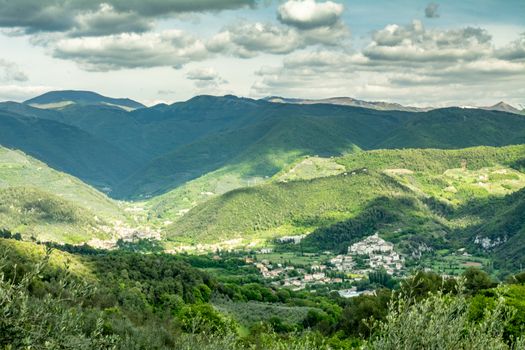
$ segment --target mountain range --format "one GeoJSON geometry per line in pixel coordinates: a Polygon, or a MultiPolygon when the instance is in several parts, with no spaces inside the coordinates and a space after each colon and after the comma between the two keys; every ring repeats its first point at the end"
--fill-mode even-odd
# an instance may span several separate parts
{"type": "Polygon", "coordinates": [[[210,172],[229,167],[237,167],[240,177],[245,178],[272,176],[299,156],[310,155],[337,156],[356,149],[415,147],[455,148],[482,145],[498,146],[523,142],[523,118],[512,113],[454,108],[437,109],[421,112],[394,110],[381,110],[333,104],[312,104],[278,103],[231,96],[199,96],[183,102],[146,108],[128,99],[110,99],[94,93],[77,91],[50,92],[21,104],[11,103],[0,103],[1,145],[19,149],[56,168],[74,175],[117,198],[142,198],[164,193],[210,172]],[[65,101],[73,102],[49,108],[65,101]],[[47,105],[45,109],[33,107],[47,105]]]}
{"type": "Polygon", "coordinates": [[[414,109],[393,104],[371,103],[345,98],[312,101],[271,98],[258,100],[233,96],[198,96],[184,102],[146,107],[128,99],[113,99],[89,92],[68,91],[49,93],[22,103],[7,102],[0,104],[0,150],[0,214],[7,229],[38,239],[72,243],[114,240],[119,237],[160,237],[166,249],[200,246],[215,249],[223,244],[244,247],[264,245],[283,235],[306,235],[302,249],[339,251],[363,236],[378,231],[381,236],[398,243],[405,253],[424,247],[455,249],[467,247],[471,253],[489,256],[501,266],[511,270],[516,265],[507,261],[508,253],[520,261],[525,244],[521,209],[525,184],[525,118],[503,102],[491,108],[464,108],[414,109]],[[488,242],[490,250],[474,242],[488,242]]]}

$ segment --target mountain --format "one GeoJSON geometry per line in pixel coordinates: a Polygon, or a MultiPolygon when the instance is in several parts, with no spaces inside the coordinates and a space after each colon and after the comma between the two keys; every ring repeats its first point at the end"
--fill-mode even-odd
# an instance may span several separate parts
{"type": "Polygon", "coordinates": [[[432,246],[437,246],[447,241],[461,243],[456,233],[461,231],[458,225],[471,216],[461,210],[463,206],[475,199],[479,201],[506,196],[525,187],[525,176],[522,165],[525,161],[525,146],[510,146],[501,148],[483,147],[455,150],[419,149],[369,151],[352,153],[336,159],[338,163],[346,168],[345,173],[317,178],[296,179],[292,181],[282,180],[281,175],[269,183],[249,188],[243,188],[228,192],[196,206],[165,230],[166,238],[182,244],[209,243],[239,239],[238,245],[258,243],[283,235],[312,233],[305,241],[305,245],[316,249],[342,249],[355,239],[378,230],[385,236],[405,242],[408,250],[415,238],[432,246]]]}
{"type": "MultiPolygon", "coordinates": [[[[212,173],[235,179],[236,186],[275,175],[297,160],[308,155],[337,156],[360,149],[431,147],[438,148],[458,148],[482,145],[500,146],[525,142],[525,120],[516,114],[476,109],[448,108],[417,112],[394,110],[383,110],[334,104],[275,103],[233,96],[197,96],[184,102],[131,110],[116,108],[104,103],[90,103],[101,99],[94,93],[76,100],[91,102],[70,104],[59,109],[40,109],[29,106],[34,102],[59,101],[61,92],[43,95],[24,104],[8,103],[0,104],[0,111],[4,122],[27,124],[9,128],[0,137],[0,144],[20,149],[44,161],[53,167],[67,172],[98,188],[110,187],[114,198],[145,198],[165,193],[212,173]],[[38,127],[28,127],[29,120],[38,127]],[[25,137],[13,137],[19,133],[25,137]],[[47,131],[36,131],[40,127],[47,131]]],[[[66,92],[64,98],[72,97],[66,92]]]]}
{"type": "Polygon", "coordinates": [[[525,143],[525,120],[522,116],[511,113],[495,111],[487,111],[476,109],[466,109],[453,107],[433,110],[428,112],[413,114],[411,118],[398,128],[394,129],[385,139],[378,142],[374,148],[458,148],[471,147],[480,145],[499,146],[525,143]]]}
{"type": "Polygon", "coordinates": [[[404,106],[397,103],[393,103],[377,101],[372,102],[360,100],[349,97],[336,97],[321,99],[309,99],[287,98],[276,96],[271,96],[263,99],[263,100],[274,103],[278,103],[309,104],[331,104],[366,108],[378,110],[385,110],[418,112],[431,110],[431,107],[422,108],[418,107],[404,106]]]}
{"type": "Polygon", "coordinates": [[[111,226],[113,221],[118,220],[125,221],[123,209],[115,202],[93,188],[86,185],[74,177],[57,171],[50,168],[45,164],[21,152],[0,147],[0,216],[1,228],[16,233],[21,233],[24,238],[34,237],[39,240],[47,240],[71,243],[85,242],[93,238],[110,238],[110,232],[102,230],[102,226],[111,226]]]}
{"type": "Polygon", "coordinates": [[[26,101],[23,103],[31,106],[46,109],[58,109],[73,105],[104,105],[119,108],[128,111],[146,107],[140,103],[127,98],[110,98],[91,91],[85,91],[65,90],[63,91],[52,91],[26,101]]]}
{"type": "MultiPolygon", "coordinates": [[[[459,148],[483,145],[500,146],[525,142],[525,119],[514,114],[492,111],[450,108],[421,112],[380,111],[355,107],[331,105],[308,105],[260,103],[238,106],[239,116],[254,116],[241,124],[233,125],[222,132],[217,132],[180,147],[147,163],[119,185],[114,194],[125,198],[139,194],[156,195],[210,172],[226,167],[243,168],[236,176],[243,178],[272,176],[297,159],[306,155],[336,156],[358,149],[401,148],[459,148]]],[[[212,108],[215,113],[227,115],[228,105],[216,101],[212,108]]],[[[207,123],[200,120],[198,112],[193,117],[196,125],[207,123]]]]}
{"type": "Polygon", "coordinates": [[[130,173],[136,164],[127,153],[111,143],[111,141],[100,138],[76,127],[45,118],[40,115],[37,117],[27,116],[0,110],[0,145],[11,148],[19,149],[57,169],[81,178],[91,184],[95,184],[101,188],[115,185],[126,173],[130,173]]]}
{"type": "Polygon", "coordinates": [[[489,110],[506,112],[510,113],[519,114],[524,114],[524,110],[520,110],[502,101],[500,101],[500,102],[492,106],[488,107],[483,107],[483,109],[489,110]]]}

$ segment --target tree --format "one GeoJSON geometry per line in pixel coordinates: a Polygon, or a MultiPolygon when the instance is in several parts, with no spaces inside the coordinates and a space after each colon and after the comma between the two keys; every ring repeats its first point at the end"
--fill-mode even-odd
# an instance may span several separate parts
{"type": "Polygon", "coordinates": [[[438,293],[431,293],[427,299],[418,300],[404,293],[400,294],[398,299],[391,303],[388,314],[385,321],[376,323],[374,335],[366,345],[365,349],[386,350],[404,349],[408,350],[429,349],[441,349],[445,350],[462,349],[502,349],[523,349],[525,345],[525,338],[517,339],[512,347],[506,343],[504,337],[505,328],[512,316],[511,310],[505,305],[504,298],[498,298],[494,307],[486,311],[480,320],[472,321],[469,316],[469,301],[461,291],[458,295],[438,293]]]}
{"type": "Polygon", "coordinates": [[[474,294],[481,290],[490,288],[494,286],[494,284],[489,276],[486,272],[476,268],[470,268],[465,271],[463,275],[466,280],[465,286],[470,293],[474,294]]]}

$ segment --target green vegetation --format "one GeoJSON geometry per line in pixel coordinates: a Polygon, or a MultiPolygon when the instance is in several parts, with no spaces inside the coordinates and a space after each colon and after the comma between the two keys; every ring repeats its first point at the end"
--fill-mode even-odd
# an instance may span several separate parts
{"type": "Polygon", "coordinates": [[[450,108],[417,113],[373,110],[332,105],[277,104],[240,98],[201,96],[183,103],[145,108],[129,100],[108,100],[96,94],[68,94],[32,101],[48,109],[35,109],[26,104],[0,103],[0,144],[20,149],[103,190],[114,197],[140,200],[129,203],[116,201],[74,177],[58,171],[18,150],[0,149],[0,348],[158,349],[397,349],[444,348],[516,349],[524,347],[525,317],[525,276],[521,272],[525,263],[525,145],[525,122],[522,116],[500,112],[450,108]],[[349,245],[375,233],[396,247],[388,264],[366,270],[378,251],[346,255],[349,245]],[[103,246],[115,246],[113,251],[97,250],[83,243],[90,241],[103,246]],[[149,240],[153,228],[162,230],[162,240],[149,240]],[[203,255],[176,254],[179,250],[199,252],[203,255]],[[288,235],[288,244],[278,240],[288,235]]]}
{"type": "Polygon", "coordinates": [[[116,198],[142,199],[165,193],[214,171],[222,171],[242,181],[273,176],[305,156],[338,156],[360,149],[367,149],[416,147],[459,148],[482,145],[500,146],[525,142],[523,134],[525,121],[520,115],[496,111],[449,108],[420,112],[385,111],[326,104],[281,104],[230,96],[219,97],[199,96],[188,101],[171,105],[145,108],[129,100],[115,100],[87,92],[66,92],[49,93],[25,104],[9,103],[0,104],[1,124],[0,143],[5,146],[17,148],[42,160],[58,169],[66,171],[99,188],[111,187],[111,195],[116,198]],[[30,103],[59,104],[69,101],[75,102],[56,109],[31,108],[30,103]]]}
{"type": "Polygon", "coordinates": [[[36,189],[26,188],[9,188],[0,190],[0,220],[4,229],[21,234],[26,239],[75,243],[82,243],[94,237],[103,238],[108,238],[107,234],[100,231],[97,227],[105,223],[97,220],[93,213],[61,198],[36,189]]]}
{"type": "Polygon", "coordinates": [[[463,343],[462,349],[474,343],[477,349],[520,349],[523,345],[524,311],[525,279],[521,274],[509,277],[507,286],[494,288],[494,283],[483,271],[472,269],[466,271],[462,280],[443,279],[437,274],[421,272],[401,282],[396,290],[380,289],[373,295],[344,299],[334,294],[314,294],[270,287],[259,281],[242,285],[215,278],[197,269],[192,265],[233,266],[235,259],[215,260],[209,257],[173,256],[162,254],[140,254],[120,251],[106,252],[86,247],[58,246],[60,251],[31,243],[0,239],[0,345],[7,348],[144,349],[295,349],[299,350],[318,349],[397,349],[401,345],[408,349],[439,345],[447,349],[463,343]]]}
{"type": "Polygon", "coordinates": [[[118,220],[125,223],[129,220],[124,210],[125,205],[110,199],[102,193],[71,176],[52,169],[45,164],[21,152],[0,147],[0,208],[1,228],[6,229],[14,233],[21,233],[25,239],[30,239],[68,243],[82,243],[94,238],[107,239],[111,238],[113,222],[118,220]]]}
{"type": "MultiPolygon", "coordinates": [[[[485,147],[461,150],[393,150],[360,152],[335,159],[349,170],[345,174],[309,180],[296,180],[289,182],[278,177],[272,183],[232,191],[198,206],[182,217],[167,229],[169,239],[183,239],[190,236],[200,242],[225,240],[237,237],[255,238],[272,236],[267,233],[273,229],[274,235],[303,233],[347,219],[370,221],[380,224],[379,216],[386,220],[402,221],[399,217],[405,217],[404,228],[419,217],[430,219],[439,225],[449,224],[440,221],[441,211],[453,210],[446,205],[458,206],[473,198],[506,195],[525,186],[525,175],[513,169],[525,155],[525,149],[522,145],[503,148],[485,147]],[[401,210],[405,202],[406,210],[401,210]]],[[[361,223],[353,229],[362,232],[361,223]]],[[[324,176],[325,169],[321,169],[320,176],[324,176]]],[[[370,227],[371,231],[380,227],[370,227]]]]}
{"type": "Polygon", "coordinates": [[[166,230],[168,239],[188,241],[188,239],[201,242],[225,240],[238,237],[258,238],[255,236],[275,237],[274,230],[288,224],[287,230],[296,233],[304,233],[309,231],[321,222],[329,224],[358,213],[368,201],[381,194],[393,195],[402,193],[406,190],[383,174],[361,172],[359,173],[302,181],[296,181],[285,183],[275,183],[232,191],[196,207],[166,230]]]}
{"type": "Polygon", "coordinates": [[[118,203],[110,199],[105,195],[74,177],[57,171],[51,168],[44,163],[37,160],[21,152],[0,147],[0,188],[15,187],[24,187],[29,186],[62,198],[77,205],[90,210],[102,219],[124,219],[121,209],[118,203]]]}

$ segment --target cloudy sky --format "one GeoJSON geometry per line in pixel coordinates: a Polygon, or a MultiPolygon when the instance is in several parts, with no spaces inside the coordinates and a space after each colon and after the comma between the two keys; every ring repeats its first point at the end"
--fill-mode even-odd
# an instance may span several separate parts
{"type": "Polygon", "coordinates": [[[0,100],[23,100],[49,90],[66,89],[90,90],[114,97],[129,97],[147,104],[184,100],[198,94],[233,94],[257,98],[270,95],[310,98],[349,96],[362,99],[391,101],[414,105],[490,105],[502,100],[518,106],[525,104],[525,0],[439,0],[434,2],[407,0],[163,0],[0,0],[0,100]]]}

